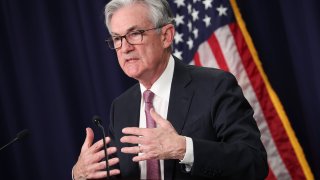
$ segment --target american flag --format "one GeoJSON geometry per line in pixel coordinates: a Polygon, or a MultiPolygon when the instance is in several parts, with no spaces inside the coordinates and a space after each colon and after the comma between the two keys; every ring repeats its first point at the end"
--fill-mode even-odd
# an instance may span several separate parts
{"type": "Polygon", "coordinates": [[[173,54],[185,62],[191,64],[202,66],[219,68],[230,72],[235,75],[243,91],[245,96],[255,111],[254,116],[262,135],[261,139],[267,151],[269,167],[269,174],[267,179],[315,179],[305,158],[301,147],[297,139],[286,115],[279,99],[273,90],[264,72],[250,37],[246,29],[235,0],[169,0],[172,9],[175,17],[176,34],[174,40],[174,47],[173,54]]]}

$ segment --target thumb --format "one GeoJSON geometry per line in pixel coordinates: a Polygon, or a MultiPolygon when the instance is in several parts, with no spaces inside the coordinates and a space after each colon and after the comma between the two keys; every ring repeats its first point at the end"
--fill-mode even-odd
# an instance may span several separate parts
{"type": "Polygon", "coordinates": [[[168,126],[169,121],[168,121],[163,118],[156,112],[155,112],[154,108],[151,108],[150,111],[151,117],[153,118],[157,125],[162,126],[160,127],[164,127],[168,126]]]}
{"type": "Polygon", "coordinates": [[[89,146],[90,148],[92,144],[94,139],[94,134],[92,129],[90,128],[86,128],[86,137],[81,149],[81,151],[83,151],[89,148],[89,146]]]}

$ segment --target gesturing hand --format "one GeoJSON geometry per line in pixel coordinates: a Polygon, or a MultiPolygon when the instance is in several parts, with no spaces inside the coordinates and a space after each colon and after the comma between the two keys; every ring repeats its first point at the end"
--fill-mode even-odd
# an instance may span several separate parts
{"type": "MultiPolygon", "coordinates": [[[[107,177],[107,173],[105,170],[106,166],[106,162],[105,161],[101,161],[105,156],[103,148],[103,143],[102,139],[94,144],[92,145],[94,137],[94,134],[91,128],[86,128],[86,138],[83,145],[82,144],[81,152],[78,159],[77,163],[74,165],[73,170],[73,176],[75,180],[82,179],[97,179],[107,177]]],[[[109,165],[112,166],[118,163],[120,159],[116,158],[113,158],[108,161],[109,165]]],[[[116,152],[116,148],[115,147],[111,147],[107,149],[107,154],[112,154],[116,152]]],[[[115,169],[110,171],[110,176],[120,174],[120,171],[117,169],[115,169]]],[[[105,137],[106,143],[110,143],[110,137],[105,137]]]]}
{"type": "Polygon", "coordinates": [[[136,162],[151,159],[178,159],[182,160],[185,154],[186,150],[186,144],[185,137],[179,135],[169,121],[164,119],[152,109],[150,111],[152,117],[157,124],[157,128],[146,128],[128,127],[123,129],[122,132],[128,135],[121,138],[120,141],[123,143],[139,144],[139,146],[129,147],[125,147],[120,150],[124,153],[136,154],[143,153],[138,156],[135,156],[132,160],[136,162]]]}

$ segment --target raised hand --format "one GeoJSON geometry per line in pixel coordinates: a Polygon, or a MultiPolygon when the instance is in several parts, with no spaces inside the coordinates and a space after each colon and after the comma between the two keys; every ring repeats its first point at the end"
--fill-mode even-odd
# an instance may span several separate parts
{"type": "Polygon", "coordinates": [[[151,159],[178,159],[182,160],[185,154],[186,150],[186,142],[185,137],[179,135],[169,121],[163,118],[152,109],[150,111],[152,118],[157,122],[157,128],[146,128],[128,127],[123,129],[122,132],[127,135],[123,137],[119,140],[123,143],[139,144],[138,146],[130,147],[125,147],[120,150],[124,153],[136,154],[141,153],[139,156],[135,156],[132,160],[136,162],[151,159]]]}
{"type": "MultiPolygon", "coordinates": [[[[98,179],[107,177],[107,172],[105,171],[106,167],[106,162],[101,160],[105,157],[105,156],[103,148],[103,143],[102,139],[97,142],[93,144],[94,134],[91,128],[86,128],[86,136],[83,146],[82,144],[81,152],[78,159],[77,163],[74,165],[73,170],[73,177],[75,180],[94,179],[98,179]]],[[[109,162],[109,166],[113,166],[119,162],[119,158],[112,158],[114,159],[109,159],[108,164],[109,162]]],[[[108,154],[112,154],[116,152],[118,150],[114,147],[110,147],[106,150],[108,154]]],[[[120,170],[116,169],[114,169],[110,171],[110,176],[120,174],[120,170]]],[[[110,138],[106,136],[105,140],[107,144],[110,142],[110,138]]]]}

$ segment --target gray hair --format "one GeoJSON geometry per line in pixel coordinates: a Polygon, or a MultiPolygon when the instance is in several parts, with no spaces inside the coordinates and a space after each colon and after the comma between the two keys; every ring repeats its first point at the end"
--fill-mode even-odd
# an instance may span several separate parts
{"type": "Polygon", "coordinates": [[[128,5],[136,3],[140,3],[149,7],[149,16],[150,20],[154,25],[155,27],[159,27],[163,25],[168,24],[173,22],[173,15],[171,11],[170,7],[167,1],[165,0],[112,0],[106,5],[105,10],[105,22],[107,27],[110,33],[110,28],[109,24],[112,17],[115,12],[121,8],[128,5]]]}

